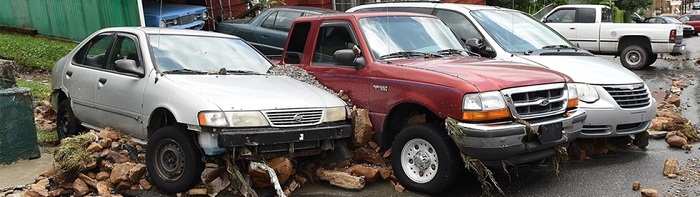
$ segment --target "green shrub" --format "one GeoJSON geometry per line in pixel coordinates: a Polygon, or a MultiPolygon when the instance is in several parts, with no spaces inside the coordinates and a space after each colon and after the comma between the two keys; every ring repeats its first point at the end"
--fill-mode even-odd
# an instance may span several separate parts
{"type": "Polygon", "coordinates": [[[4,32],[0,32],[0,58],[7,59],[15,61],[16,64],[35,68],[41,68],[47,70],[51,70],[54,63],[72,50],[77,44],[73,42],[60,41],[43,37],[23,35],[4,32]]]}

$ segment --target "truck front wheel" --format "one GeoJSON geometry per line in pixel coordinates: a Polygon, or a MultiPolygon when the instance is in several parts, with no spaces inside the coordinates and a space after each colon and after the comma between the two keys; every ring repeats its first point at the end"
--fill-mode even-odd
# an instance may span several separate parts
{"type": "Polygon", "coordinates": [[[391,161],[394,173],[401,184],[412,190],[422,192],[433,194],[444,190],[451,186],[456,180],[459,175],[460,170],[464,165],[460,159],[459,152],[454,142],[449,138],[444,130],[431,124],[421,124],[407,127],[398,134],[392,146],[391,161]]]}
{"type": "Polygon", "coordinates": [[[648,62],[650,60],[648,51],[641,47],[636,45],[630,45],[625,47],[620,56],[620,60],[623,66],[629,69],[637,70],[645,67],[649,65],[648,62]]]}
{"type": "Polygon", "coordinates": [[[198,183],[204,166],[201,153],[196,145],[191,132],[174,125],[158,129],[153,135],[149,137],[146,153],[146,163],[148,172],[155,186],[166,192],[175,193],[186,191],[198,183]]]}

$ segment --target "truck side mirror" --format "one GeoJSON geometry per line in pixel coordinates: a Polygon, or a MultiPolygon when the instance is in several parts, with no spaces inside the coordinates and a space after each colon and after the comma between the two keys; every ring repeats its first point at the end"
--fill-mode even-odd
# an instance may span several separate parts
{"type": "Polygon", "coordinates": [[[139,67],[134,60],[128,59],[120,59],[115,61],[115,70],[119,72],[134,74],[141,78],[145,76],[144,71],[144,70],[139,67]]]}
{"type": "Polygon", "coordinates": [[[334,63],[338,65],[353,66],[357,69],[361,68],[365,66],[365,61],[363,57],[361,56],[357,56],[353,50],[354,49],[340,49],[342,50],[338,50],[334,53],[333,58],[334,63]]]}

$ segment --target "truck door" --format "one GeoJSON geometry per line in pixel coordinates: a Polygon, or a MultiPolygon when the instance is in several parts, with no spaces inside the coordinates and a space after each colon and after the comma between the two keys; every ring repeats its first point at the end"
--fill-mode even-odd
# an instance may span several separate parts
{"type": "Polygon", "coordinates": [[[342,90],[347,93],[355,104],[362,107],[368,106],[369,96],[368,69],[364,68],[358,69],[352,66],[336,65],[333,60],[333,55],[337,50],[344,49],[351,49],[359,43],[355,33],[350,23],[346,21],[326,21],[322,23],[316,36],[316,41],[313,52],[313,56],[309,70],[321,83],[338,91],[342,90]]]}
{"type": "Polygon", "coordinates": [[[549,15],[545,18],[544,22],[553,29],[560,33],[561,35],[570,40],[573,41],[576,39],[576,31],[577,27],[575,22],[576,20],[576,8],[563,8],[555,11],[549,15]]]}
{"type": "Polygon", "coordinates": [[[596,14],[596,8],[578,8],[576,15],[576,37],[574,42],[578,43],[580,47],[592,51],[600,51],[600,42],[599,38],[600,32],[600,24],[601,16],[596,14]]]}

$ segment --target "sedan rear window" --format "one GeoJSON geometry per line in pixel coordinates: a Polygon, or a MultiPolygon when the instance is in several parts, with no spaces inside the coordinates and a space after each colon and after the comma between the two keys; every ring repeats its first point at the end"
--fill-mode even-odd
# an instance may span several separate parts
{"type": "Polygon", "coordinates": [[[223,69],[230,71],[249,71],[259,73],[266,73],[272,64],[248,44],[242,40],[233,38],[192,36],[180,35],[149,35],[149,41],[158,70],[162,72],[185,69],[208,72],[218,72],[223,69]]]}

